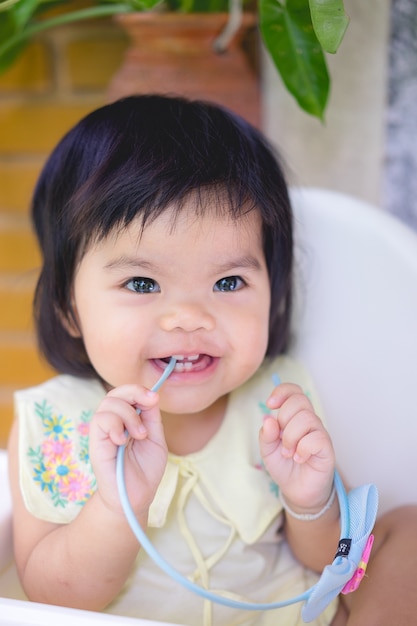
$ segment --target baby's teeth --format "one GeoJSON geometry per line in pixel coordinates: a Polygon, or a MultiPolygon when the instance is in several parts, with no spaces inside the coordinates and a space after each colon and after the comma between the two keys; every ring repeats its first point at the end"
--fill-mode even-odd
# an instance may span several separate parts
{"type": "Polygon", "coordinates": [[[178,361],[186,361],[184,362],[190,361],[194,361],[198,360],[199,356],[199,354],[187,356],[177,354],[179,355],[172,355],[172,357],[176,359],[178,361]]]}
{"type": "Polygon", "coordinates": [[[192,369],[193,365],[193,363],[189,361],[180,361],[182,362],[177,362],[175,366],[175,371],[178,372],[189,371],[192,369]]]}

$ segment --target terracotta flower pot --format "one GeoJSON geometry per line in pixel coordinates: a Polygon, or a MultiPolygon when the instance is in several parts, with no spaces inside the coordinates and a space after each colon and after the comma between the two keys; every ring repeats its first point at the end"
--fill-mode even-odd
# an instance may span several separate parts
{"type": "Polygon", "coordinates": [[[108,94],[110,100],[136,93],[167,93],[209,100],[228,106],[256,125],[260,125],[260,102],[258,78],[241,45],[243,34],[257,22],[253,14],[244,14],[240,29],[223,53],[216,53],[213,48],[213,42],[224,27],[228,18],[227,13],[193,14],[139,12],[119,15],[116,19],[131,37],[131,44],[122,66],[110,84],[108,94]]]}

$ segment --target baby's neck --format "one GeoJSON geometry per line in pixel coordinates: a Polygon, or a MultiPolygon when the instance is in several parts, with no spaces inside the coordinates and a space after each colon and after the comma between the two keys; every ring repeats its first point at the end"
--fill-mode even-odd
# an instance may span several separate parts
{"type": "Polygon", "coordinates": [[[187,414],[177,414],[163,413],[162,417],[164,426],[165,435],[169,451],[175,455],[182,456],[196,452],[204,448],[216,433],[221,425],[226,411],[227,403],[227,395],[217,400],[214,404],[199,413],[187,414]]]}

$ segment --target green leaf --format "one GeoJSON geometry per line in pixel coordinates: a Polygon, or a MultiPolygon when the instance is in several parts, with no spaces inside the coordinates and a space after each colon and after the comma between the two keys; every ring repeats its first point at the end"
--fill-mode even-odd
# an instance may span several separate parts
{"type": "Polygon", "coordinates": [[[27,0],[26,3],[19,2],[12,6],[11,10],[0,14],[0,73],[8,69],[26,45],[29,40],[37,34],[50,28],[78,21],[109,16],[119,13],[133,11],[132,2],[111,2],[61,14],[44,20],[31,19],[50,5],[58,4],[57,0],[37,0],[27,0]],[[24,5],[23,14],[19,12],[24,5]]]}
{"type": "MultiPolygon", "coordinates": [[[[8,13],[0,13],[0,41],[6,41],[16,33],[16,25],[10,12],[8,13]]],[[[0,72],[4,71],[10,66],[11,66],[15,59],[18,55],[21,49],[14,49],[14,48],[3,55],[0,51],[0,72]]]]}
{"type": "Polygon", "coordinates": [[[167,0],[166,4],[170,10],[181,11],[185,13],[198,12],[206,13],[221,12],[227,12],[229,8],[229,0],[167,0]]]}
{"type": "Polygon", "coordinates": [[[42,3],[37,0],[19,0],[13,7],[11,13],[15,22],[17,31],[21,30],[30,20],[34,14],[38,11],[39,7],[42,3]]]}
{"type": "Polygon", "coordinates": [[[9,68],[19,56],[26,45],[25,41],[19,39],[20,34],[24,29],[26,25],[36,11],[39,3],[38,0],[25,0],[25,2],[20,0],[7,5],[9,10],[3,10],[6,6],[6,2],[0,3],[0,74],[9,68]],[[9,47],[8,42],[13,40],[18,37],[17,42],[9,47]],[[5,47],[2,42],[6,42],[5,47]]]}
{"type": "MultiPolygon", "coordinates": [[[[125,0],[124,3],[132,12],[137,11],[142,11],[151,10],[159,4],[161,4],[161,0],[125,0]]],[[[98,4],[115,4],[120,2],[120,0],[103,0],[98,4]]]]}
{"type": "Polygon", "coordinates": [[[330,81],[325,56],[315,34],[311,20],[309,5],[305,0],[287,0],[284,6],[279,0],[259,0],[260,28],[267,49],[285,85],[304,111],[323,120],[329,93],[330,81]]]}
{"type": "Polygon", "coordinates": [[[0,12],[2,12],[8,10],[20,0],[0,0],[0,12]]]}
{"type": "Polygon", "coordinates": [[[335,54],[341,43],[349,23],[349,19],[345,12],[344,7],[343,0],[309,0],[312,21],[315,32],[322,48],[327,52],[335,54]]]}

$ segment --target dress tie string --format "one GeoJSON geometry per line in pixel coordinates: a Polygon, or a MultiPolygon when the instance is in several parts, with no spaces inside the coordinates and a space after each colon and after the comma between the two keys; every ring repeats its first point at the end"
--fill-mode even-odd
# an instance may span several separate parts
{"type": "MultiPolygon", "coordinates": [[[[198,472],[194,466],[185,459],[180,459],[178,465],[179,475],[184,481],[181,487],[177,503],[177,517],[180,531],[186,542],[196,563],[196,568],[189,578],[194,582],[198,581],[205,589],[209,589],[210,577],[210,570],[225,556],[237,534],[237,528],[227,519],[215,510],[203,492],[199,483],[200,477],[198,472]],[[219,522],[230,529],[229,534],[223,546],[222,546],[212,554],[206,557],[202,553],[186,521],[185,508],[192,492],[196,498],[207,513],[219,522]]],[[[212,609],[212,603],[208,600],[204,600],[204,626],[212,626],[213,622],[212,609]]],[[[223,593],[230,596],[230,593],[222,590],[217,590],[218,593],[223,593]]]]}

